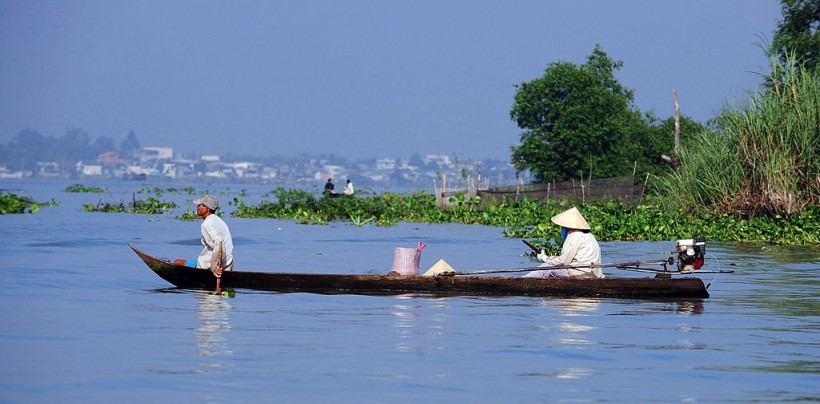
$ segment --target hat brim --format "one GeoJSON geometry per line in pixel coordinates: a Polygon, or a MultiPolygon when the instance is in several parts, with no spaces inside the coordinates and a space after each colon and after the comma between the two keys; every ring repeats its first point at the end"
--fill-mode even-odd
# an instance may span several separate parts
{"type": "Polygon", "coordinates": [[[209,204],[208,202],[203,199],[197,199],[192,201],[192,203],[196,205],[200,205],[200,204],[205,206],[212,210],[214,210],[218,209],[218,203],[217,206],[210,206],[214,204],[209,204]]]}
{"type": "Polygon", "coordinates": [[[570,209],[552,217],[550,221],[560,226],[572,229],[583,230],[590,230],[590,226],[575,206],[570,209]]]}

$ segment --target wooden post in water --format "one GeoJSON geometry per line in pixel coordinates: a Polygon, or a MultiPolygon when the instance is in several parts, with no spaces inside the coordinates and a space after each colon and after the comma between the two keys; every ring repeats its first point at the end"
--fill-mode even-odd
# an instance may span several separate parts
{"type": "Polygon", "coordinates": [[[645,190],[648,183],[649,175],[651,174],[647,173],[644,184],[638,204],[642,203],[642,199],[645,193],[645,190]]]}
{"type": "Polygon", "coordinates": [[[550,182],[548,182],[547,185],[547,195],[546,200],[549,201],[550,197],[550,192],[551,188],[550,188],[552,183],[550,182]]]}
{"type": "Polygon", "coordinates": [[[681,128],[680,115],[680,111],[678,102],[676,89],[673,89],[673,98],[675,110],[675,123],[674,144],[674,148],[675,158],[677,159],[679,155],[680,149],[680,132],[681,128]]]}
{"type": "Polygon", "coordinates": [[[678,160],[680,151],[680,132],[681,128],[680,115],[680,110],[679,105],[677,99],[677,91],[673,88],[673,98],[675,109],[675,119],[674,142],[674,148],[672,156],[668,156],[664,154],[661,155],[661,159],[666,162],[672,165],[676,172],[679,168],[679,164],[678,160]]]}
{"type": "Polygon", "coordinates": [[[586,204],[585,199],[585,187],[583,177],[580,178],[580,182],[582,197],[582,204],[586,204]]]}
{"type": "Polygon", "coordinates": [[[634,184],[637,167],[637,159],[634,163],[633,171],[632,175],[630,179],[630,190],[629,201],[630,205],[635,202],[634,201],[634,184]]]}

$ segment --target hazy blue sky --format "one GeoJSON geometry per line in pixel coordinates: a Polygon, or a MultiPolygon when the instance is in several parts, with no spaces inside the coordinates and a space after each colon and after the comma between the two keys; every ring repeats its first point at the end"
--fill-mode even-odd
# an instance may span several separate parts
{"type": "Polygon", "coordinates": [[[47,136],[61,137],[70,126],[85,129],[92,137],[111,136],[119,143],[133,129],[143,146],[169,146],[184,152],[264,155],[331,154],[350,157],[409,157],[413,152],[455,154],[461,159],[509,158],[509,146],[518,143],[520,130],[509,118],[515,85],[541,76],[550,62],[561,60],[582,64],[598,42],[612,58],[625,62],[617,76],[621,83],[635,91],[636,106],[664,118],[673,115],[672,89],[677,89],[682,113],[702,122],[713,117],[723,104],[755,87],[769,67],[758,43],[770,39],[780,17],[779,0],[611,1],[567,0],[411,0],[280,0],[251,1],[169,0],[0,0],[0,142],[6,143],[28,126],[47,136]]]}

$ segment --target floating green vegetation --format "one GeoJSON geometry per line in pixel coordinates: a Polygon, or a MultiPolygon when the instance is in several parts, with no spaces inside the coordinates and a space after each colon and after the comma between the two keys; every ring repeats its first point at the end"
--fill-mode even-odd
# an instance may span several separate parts
{"type": "MultiPolygon", "coordinates": [[[[641,205],[628,209],[617,203],[583,205],[578,207],[591,225],[593,234],[601,241],[657,241],[683,239],[700,236],[712,241],[727,241],[792,245],[820,245],[820,229],[817,224],[820,217],[820,206],[809,206],[803,211],[787,217],[778,215],[772,217],[760,216],[752,218],[740,218],[726,213],[720,214],[709,213],[695,214],[689,213],[682,209],[671,211],[652,205],[641,205]]],[[[555,226],[545,220],[542,224],[513,228],[509,235],[513,237],[526,237],[547,238],[553,234],[555,226]]]]}
{"type": "MultiPolygon", "coordinates": [[[[555,254],[561,247],[560,228],[551,222],[550,218],[574,205],[564,201],[535,202],[527,198],[518,201],[490,202],[458,195],[452,201],[454,208],[444,210],[437,208],[434,195],[422,192],[403,195],[388,193],[378,195],[355,197],[315,197],[311,192],[276,188],[276,202],[264,201],[255,206],[250,206],[234,198],[234,217],[292,219],[304,224],[324,224],[334,221],[350,221],[354,227],[371,223],[380,226],[390,226],[401,221],[421,223],[462,223],[501,227],[505,237],[533,239],[533,244],[555,254]]],[[[820,216],[820,207],[811,206],[801,212],[787,216],[740,218],[727,214],[694,214],[682,210],[664,210],[650,199],[646,204],[628,208],[617,202],[587,204],[578,207],[591,225],[593,234],[601,241],[656,241],[703,237],[713,241],[731,241],[797,245],[820,245],[820,230],[817,223],[820,216]]]]}
{"type": "Polygon", "coordinates": [[[175,217],[175,219],[183,221],[194,221],[199,219],[199,217],[194,210],[190,209],[186,209],[182,214],[175,217]]]}
{"type": "Polygon", "coordinates": [[[123,202],[115,203],[98,203],[97,205],[89,204],[84,204],[83,209],[87,212],[125,213],[148,214],[162,214],[166,213],[170,210],[177,207],[177,203],[159,200],[149,196],[146,200],[135,200],[128,204],[123,202]]]}
{"type": "Polygon", "coordinates": [[[55,206],[58,204],[53,199],[48,202],[37,202],[30,198],[11,193],[4,192],[0,191],[0,214],[12,214],[33,213],[37,213],[42,206],[55,206]]]}
{"type": "Polygon", "coordinates": [[[194,187],[190,186],[185,187],[175,188],[174,187],[164,188],[155,187],[150,189],[148,188],[142,188],[137,191],[137,193],[142,194],[149,194],[160,195],[164,193],[177,194],[181,194],[194,195],[198,192],[194,187]]]}
{"type": "MultiPolygon", "coordinates": [[[[195,210],[191,209],[186,209],[182,214],[175,217],[175,219],[183,221],[195,221],[200,219],[195,210]]],[[[220,209],[215,214],[220,217],[224,214],[220,209]]]]}
{"type": "Polygon", "coordinates": [[[265,201],[255,206],[249,206],[234,197],[233,203],[237,208],[232,216],[251,218],[274,218],[293,219],[304,224],[324,224],[336,220],[351,220],[355,226],[373,222],[380,226],[389,226],[401,221],[443,223],[444,214],[435,207],[435,200],[432,195],[425,193],[402,195],[388,193],[370,197],[324,197],[316,198],[311,192],[300,190],[288,190],[279,187],[274,191],[276,202],[265,201]]]}
{"type": "Polygon", "coordinates": [[[230,298],[235,298],[236,294],[235,290],[231,289],[226,289],[219,292],[215,291],[210,294],[215,295],[217,295],[230,298]]]}
{"type": "Polygon", "coordinates": [[[104,188],[92,186],[93,187],[89,187],[78,183],[79,184],[74,184],[70,185],[64,189],[64,192],[77,193],[103,193],[107,191],[104,188]]]}

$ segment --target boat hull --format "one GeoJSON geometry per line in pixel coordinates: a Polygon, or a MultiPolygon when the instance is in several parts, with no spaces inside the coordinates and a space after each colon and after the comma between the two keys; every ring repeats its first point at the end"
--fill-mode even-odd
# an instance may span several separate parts
{"type": "MultiPolygon", "coordinates": [[[[280,273],[225,271],[221,281],[222,288],[247,289],[287,293],[299,292],[325,294],[389,295],[420,294],[439,296],[475,295],[494,296],[552,296],[575,297],[608,297],[649,299],[708,298],[709,294],[702,280],[694,277],[661,279],[655,278],[608,278],[598,279],[502,277],[494,276],[442,276],[436,277],[328,274],[280,273]]],[[[175,265],[142,252],[129,244],[138,256],[161,278],[179,288],[214,289],[216,281],[211,271],[175,265]]]]}

